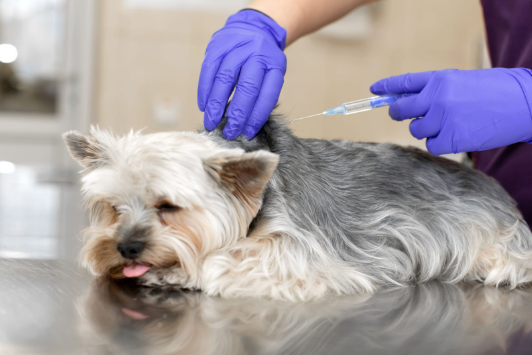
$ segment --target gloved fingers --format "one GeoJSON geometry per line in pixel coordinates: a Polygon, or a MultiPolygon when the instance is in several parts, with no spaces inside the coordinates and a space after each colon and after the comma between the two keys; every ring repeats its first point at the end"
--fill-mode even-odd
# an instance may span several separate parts
{"type": "Polygon", "coordinates": [[[215,76],[211,91],[205,106],[204,125],[207,130],[212,130],[217,127],[221,120],[227,103],[236,83],[242,65],[243,55],[240,51],[234,50],[224,57],[215,76]]]}
{"type": "Polygon", "coordinates": [[[249,117],[260,93],[266,69],[259,59],[255,58],[251,58],[243,65],[239,76],[234,95],[229,105],[226,115],[228,119],[227,123],[224,128],[223,132],[226,139],[231,140],[239,136],[249,117]]]}
{"type": "Polygon", "coordinates": [[[426,71],[428,72],[410,73],[404,74],[402,75],[389,77],[378,81],[371,85],[370,90],[373,93],[378,95],[389,94],[418,93],[424,88],[433,75],[434,71],[426,71]]]}
{"type": "Polygon", "coordinates": [[[205,107],[213,85],[214,79],[219,68],[220,62],[218,62],[211,64],[207,64],[205,59],[201,68],[199,80],[198,84],[197,97],[197,101],[198,107],[202,113],[205,111],[205,107]]]}
{"type": "Polygon", "coordinates": [[[439,137],[428,138],[426,142],[426,146],[429,152],[436,156],[453,153],[452,141],[446,137],[438,136],[439,137]]]}
{"type": "Polygon", "coordinates": [[[430,106],[429,102],[423,98],[422,94],[411,96],[401,98],[391,104],[389,108],[389,114],[391,118],[398,121],[425,116],[429,110],[430,106]]]}
{"type": "Polygon", "coordinates": [[[425,117],[412,120],[409,126],[410,131],[413,136],[419,140],[425,138],[430,138],[438,136],[441,129],[439,120],[433,117],[429,116],[425,116],[425,117]]]}
{"type": "Polygon", "coordinates": [[[213,36],[206,50],[203,62],[202,63],[198,84],[197,99],[198,106],[201,112],[204,112],[216,75],[219,69],[220,65],[226,54],[221,48],[212,48],[216,44],[214,36],[213,36]]]}
{"type": "Polygon", "coordinates": [[[284,82],[284,72],[278,69],[273,69],[268,71],[265,75],[261,90],[251,114],[246,124],[242,133],[248,139],[252,139],[257,134],[267,121],[279,98],[280,92],[284,82]]]}

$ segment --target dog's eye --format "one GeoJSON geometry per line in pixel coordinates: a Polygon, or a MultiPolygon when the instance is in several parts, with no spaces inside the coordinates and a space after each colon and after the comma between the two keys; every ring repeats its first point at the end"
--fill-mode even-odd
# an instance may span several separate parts
{"type": "Polygon", "coordinates": [[[176,211],[180,209],[180,207],[174,205],[169,203],[163,203],[157,207],[160,212],[172,212],[176,211]]]}

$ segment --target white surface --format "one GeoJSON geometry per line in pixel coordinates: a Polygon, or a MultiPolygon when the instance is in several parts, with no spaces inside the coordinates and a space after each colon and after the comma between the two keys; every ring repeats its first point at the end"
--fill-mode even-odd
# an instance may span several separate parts
{"type": "Polygon", "coordinates": [[[17,58],[18,54],[16,47],[10,44],[0,44],[0,62],[5,63],[10,63],[14,62],[17,58]]]}
{"type": "Polygon", "coordinates": [[[7,161],[0,161],[0,174],[10,174],[14,172],[15,170],[15,164],[11,162],[7,161]]]}
{"type": "Polygon", "coordinates": [[[25,167],[18,167],[16,173],[0,175],[0,258],[26,258],[49,259],[57,258],[57,253],[60,192],[59,187],[51,184],[38,184],[35,170],[25,167]]]}

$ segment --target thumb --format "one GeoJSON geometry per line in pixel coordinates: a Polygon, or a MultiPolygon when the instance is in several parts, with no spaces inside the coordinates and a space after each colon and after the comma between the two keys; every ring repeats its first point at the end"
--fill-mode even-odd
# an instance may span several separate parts
{"type": "Polygon", "coordinates": [[[370,90],[373,93],[378,95],[389,94],[418,93],[421,91],[432,77],[434,71],[426,71],[428,72],[410,73],[404,74],[402,75],[389,77],[378,81],[371,85],[370,90]]]}

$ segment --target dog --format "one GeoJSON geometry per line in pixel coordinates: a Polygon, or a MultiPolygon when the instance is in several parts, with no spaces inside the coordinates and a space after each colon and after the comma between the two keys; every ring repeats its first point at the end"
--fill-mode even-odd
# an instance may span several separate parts
{"type": "Polygon", "coordinates": [[[264,297],[281,300],[304,301],[331,295],[371,293],[380,288],[436,280],[451,283],[474,279],[488,285],[514,288],[532,281],[532,234],[513,200],[495,180],[469,167],[415,148],[388,144],[365,143],[342,140],[301,139],[295,136],[281,116],[272,115],[258,135],[251,140],[241,137],[233,141],[224,140],[222,133],[223,123],[214,131],[145,133],[134,132],[121,136],[92,127],[90,137],[71,130],[63,135],[71,155],[82,167],[82,188],[91,216],[91,224],[85,233],[81,261],[94,275],[137,278],[141,284],[149,286],[175,285],[223,297],[264,297]]]}

